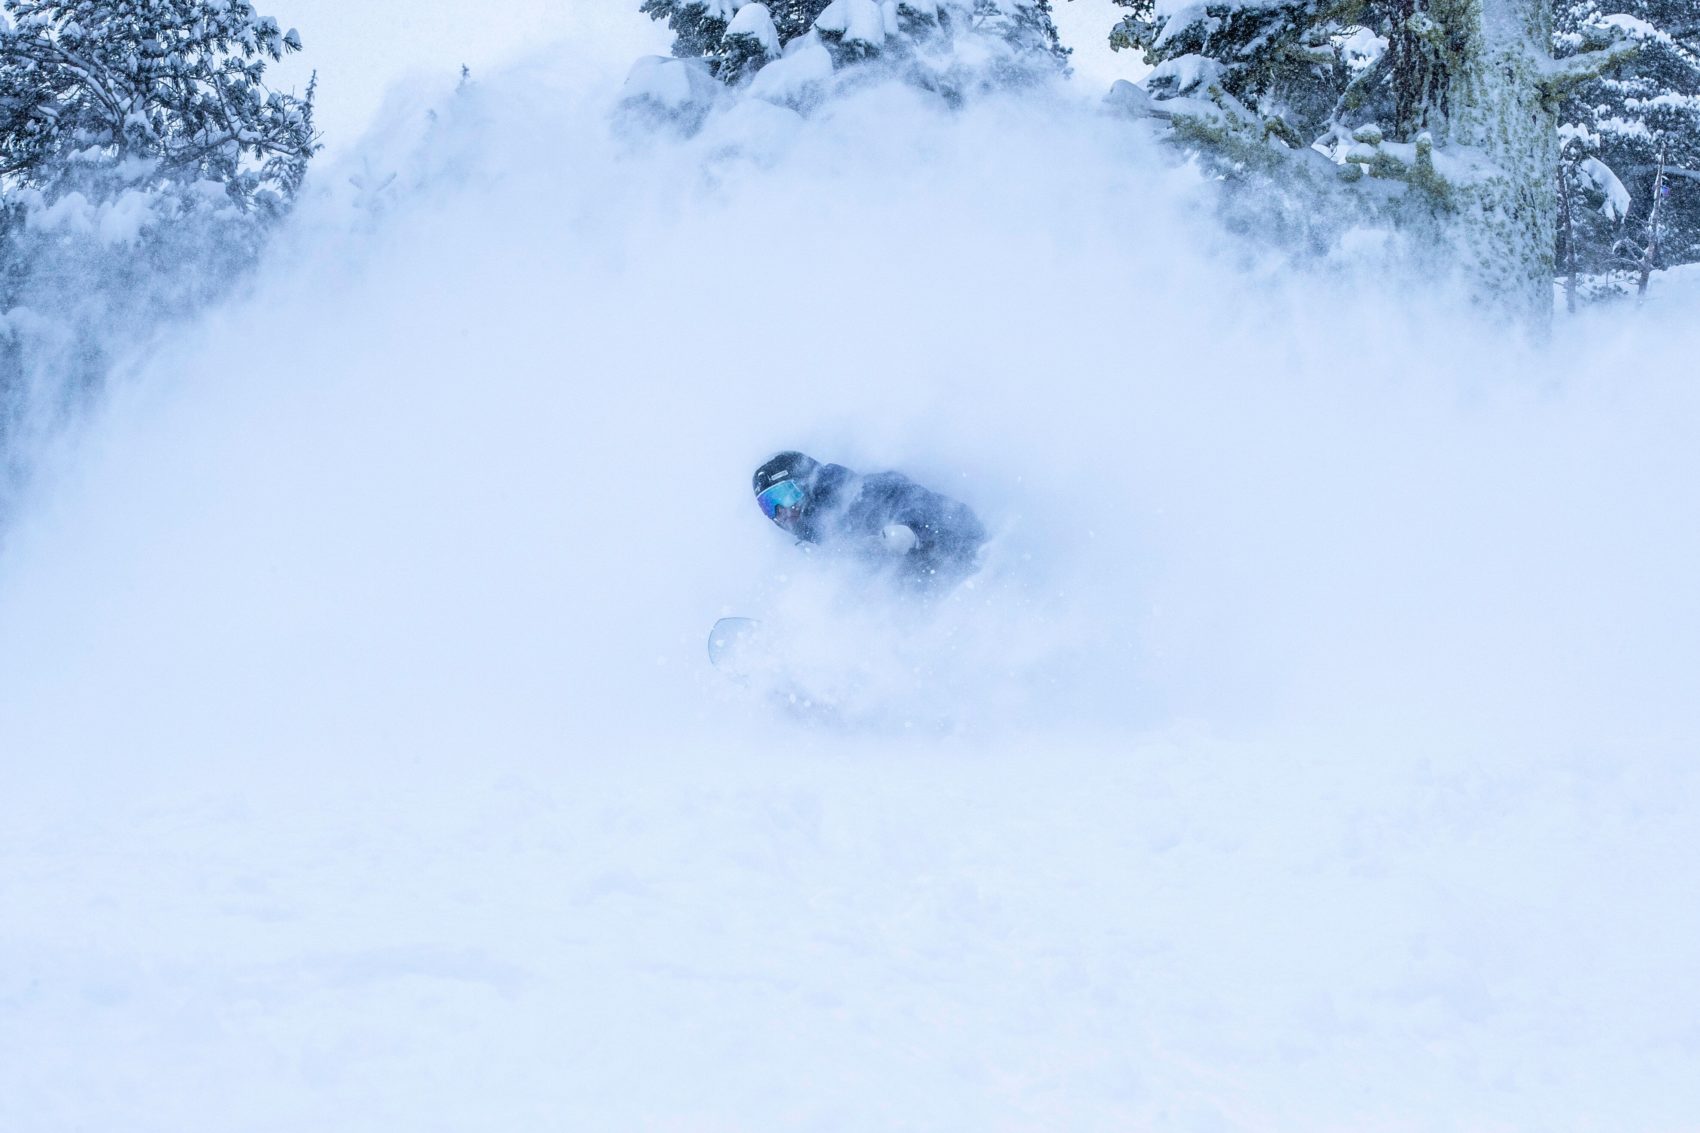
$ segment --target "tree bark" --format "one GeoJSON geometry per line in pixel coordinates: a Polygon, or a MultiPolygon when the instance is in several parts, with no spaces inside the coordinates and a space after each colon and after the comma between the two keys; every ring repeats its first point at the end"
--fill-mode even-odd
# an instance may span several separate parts
{"type": "Polygon", "coordinates": [[[1577,259],[1570,187],[1565,171],[1561,168],[1557,180],[1560,217],[1558,234],[1561,253],[1561,266],[1565,281],[1566,312],[1573,315],[1576,311],[1577,275],[1577,259]]]}
{"type": "Polygon", "coordinates": [[[1451,58],[1447,148],[1463,148],[1474,161],[1448,178],[1455,189],[1456,228],[1461,258],[1474,290],[1539,335],[1546,331],[1552,319],[1557,206],[1552,180],[1558,165],[1557,113],[1546,99],[1545,83],[1551,68],[1552,0],[1457,0],[1447,5],[1448,39],[1461,47],[1451,58]]]}
{"type": "Polygon", "coordinates": [[[1648,237],[1643,251],[1639,268],[1637,295],[1637,303],[1644,302],[1651,271],[1660,251],[1662,208],[1665,189],[1664,174],[1666,148],[1661,146],[1658,171],[1653,188],[1648,220],[1648,237]]]}

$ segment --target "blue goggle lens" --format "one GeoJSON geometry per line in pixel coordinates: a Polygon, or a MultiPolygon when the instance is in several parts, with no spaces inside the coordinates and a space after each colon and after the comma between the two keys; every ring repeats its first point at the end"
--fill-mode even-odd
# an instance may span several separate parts
{"type": "Polygon", "coordinates": [[[800,507],[804,499],[804,493],[795,480],[785,480],[764,490],[757,496],[757,500],[767,518],[774,520],[781,509],[800,507]]]}

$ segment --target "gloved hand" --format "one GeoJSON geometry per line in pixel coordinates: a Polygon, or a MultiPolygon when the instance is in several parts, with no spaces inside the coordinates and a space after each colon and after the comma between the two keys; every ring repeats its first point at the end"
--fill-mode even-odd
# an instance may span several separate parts
{"type": "Polygon", "coordinates": [[[918,543],[918,536],[912,528],[901,524],[885,525],[881,532],[881,542],[884,549],[889,553],[895,556],[905,555],[915,548],[918,543]]]}

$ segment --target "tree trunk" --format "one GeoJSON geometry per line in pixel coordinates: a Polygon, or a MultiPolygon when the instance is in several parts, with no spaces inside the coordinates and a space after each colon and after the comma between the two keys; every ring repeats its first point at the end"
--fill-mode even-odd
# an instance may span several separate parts
{"type": "Polygon", "coordinates": [[[1473,172],[1447,172],[1455,190],[1456,227],[1462,261],[1475,292],[1539,335],[1546,331],[1552,319],[1557,213],[1553,177],[1558,165],[1557,114],[1544,100],[1543,81],[1550,65],[1552,0],[1451,0],[1443,17],[1451,64],[1447,146],[1459,158],[1456,147],[1468,147],[1480,164],[1473,172]]]}
{"type": "Polygon", "coordinates": [[[1576,311],[1577,271],[1576,236],[1572,210],[1570,186],[1566,170],[1561,168],[1557,177],[1559,208],[1559,228],[1558,233],[1559,255],[1559,265],[1565,280],[1566,313],[1573,315],[1576,311]]]}
{"type": "Polygon", "coordinates": [[[1659,253],[1661,232],[1662,206],[1665,190],[1665,168],[1667,147],[1661,146],[1657,172],[1652,192],[1652,202],[1649,210],[1648,227],[1648,237],[1642,254],[1639,270],[1637,293],[1637,304],[1644,302],[1651,271],[1659,253]]]}

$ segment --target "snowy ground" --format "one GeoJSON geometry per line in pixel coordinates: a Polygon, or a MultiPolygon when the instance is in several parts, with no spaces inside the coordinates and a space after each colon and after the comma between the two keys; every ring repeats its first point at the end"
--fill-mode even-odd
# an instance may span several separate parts
{"type": "Polygon", "coordinates": [[[1211,229],[1205,187],[1088,105],[989,106],[947,118],[900,91],[869,91],[809,127],[745,113],[685,146],[610,137],[611,65],[593,56],[487,80],[430,128],[391,122],[351,163],[400,177],[376,197],[331,174],[249,299],[210,316],[133,374],[50,476],[0,559],[0,1130],[1032,1129],[1037,1130],[1695,1129],[1700,1126],[1700,759],[1700,440],[1699,323],[1669,304],[1564,323],[1557,350],[1537,352],[1435,298],[1360,274],[1297,281],[1239,253],[1211,229]],[[973,504],[999,536],[977,587],[920,620],[793,551],[750,505],[748,470],[790,445],[863,468],[901,467],[973,504]],[[717,678],[702,656],[708,624],[726,612],[774,616],[861,682],[845,728],[801,725],[717,678]]]}

